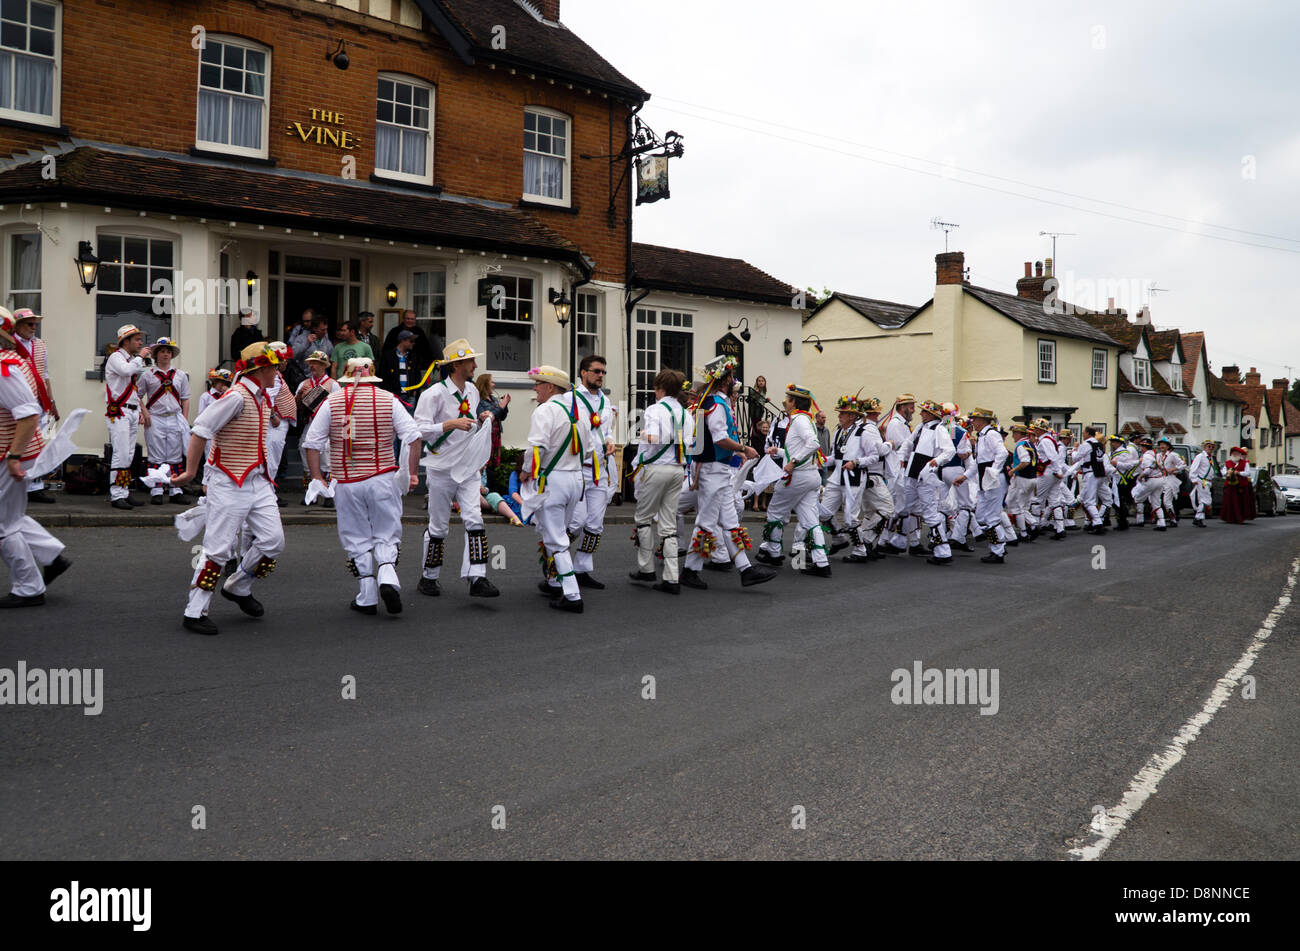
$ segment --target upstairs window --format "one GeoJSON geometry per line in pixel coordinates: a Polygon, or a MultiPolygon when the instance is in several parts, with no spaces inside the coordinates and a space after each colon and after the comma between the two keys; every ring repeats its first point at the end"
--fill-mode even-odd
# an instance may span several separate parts
{"type": "Polygon", "coordinates": [[[525,109],[524,124],[524,198],[534,201],[565,206],[570,205],[569,120],[562,113],[537,108],[525,109]]]}
{"type": "Polygon", "coordinates": [[[36,0],[1,0],[0,5],[0,117],[36,122],[45,125],[57,124],[59,108],[60,5],[36,0]]]}
{"type": "Polygon", "coordinates": [[[1140,389],[1151,389],[1151,373],[1149,360],[1141,359],[1134,359],[1134,386],[1140,389]]]}
{"type": "Polygon", "coordinates": [[[208,36],[200,58],[196,145],[231,154],[267,158],[267,130],[268,112],[267,97],[270,53],[265,49],[243,41],[208,36]]]}
{"type": "Polygon", "coordinates": [[[599,316],[600,295],[593,293],[579,293],[576,298],[575,316],[578,360],[580,361],[587,356],[600,353],[599,316]]]}
{"type": "Polygon", "coordinates": [[[1103,389],[1107,387],[1107,379],[1108,355],[1106,349],[1092,349],[1092,375],[1091,384],[1092,388],[1103,389]]]}
{"type": "Polygon", "coordinates": [[[1039,339],[1038,344],[1038,383],[1056,383],[1056,342],[1052,340],[1039,339]]]}
{"type": "Polygon", "coordinates": [[[378,175],[432,185],[433,171],[432,124],[434,93],[432,87],[404,77],[380,74],[378,81],[375,169],[378,175]]]}

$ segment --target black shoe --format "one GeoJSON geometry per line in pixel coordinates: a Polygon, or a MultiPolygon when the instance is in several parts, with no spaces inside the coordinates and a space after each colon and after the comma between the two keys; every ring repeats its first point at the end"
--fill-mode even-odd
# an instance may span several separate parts
{"type": "Polygon", "coordinates": [[[1076,523],[1072,522],[1068,522],[1066,526],[1066,531],[1079,531],[1080,527],[1076,523]]]}
{"type": "Polygon", "coordinates": [[[175,504],[184,506],[188,506],[190,503],[183,493],[177,493],[170,496],[168,500],[170,504],[175,504]]]}
{"type": "Polygon", "coordinates": [[[19,596],[11,593],[4,598],[0,600],[0,609],[7,608],[14,608],[33,607],[43,605],[45,601],[44,593],[30,596],[19,596]]]}
{"type": "Polygon", "coordinates": [[[128,495],[125,500],[131,507],[141,507],[146,503],[138,502],[132,497],[128,495]]]}
{"type": "Polygon", "coordinates": [[[680,583],[672,583],[664,581],[653,585],[653,590],[659,591],[673,595],[680,595],[680,583]]]}
{"type": "Polygon", "coordinates": [[[740,573],[740,577],[742,586],[747,587],[763,583],[771,580],[776,577],[777,573],[769,568],[752,565],[740,573]]]}
{"type": "Polygon", "coordinates": [[[418,592],[424,595],[433,597],[440,596],[441,591],[438,579],[422,578],[417,588],[418,592]]]}
{"type": "Polygon", "coordinates": [[[629,577],[633,582],[642,583],[653,583],[657,581],[657,575],[653,572],[644,572],[634,571],[629,573],[629,577]]]}
{"type": "Polygon", "coordinates": [[[206,615],[198,618],[192,618],[188,616],[183,616],[183,627],[191,632],[204,635],[214,635],[218,634],[218,627],[206,615]]]}
{"type": "Polygon", "coordinates": [[[400,591],[395,585],[387,584],[381,584],[379,587],[379,594],[384,603],[386,609],[389,614],[400,614],[403,609],[400,595],[400,591]]]}
{"type": "Polygon", "coordinates": [[[734,566],[730,561],[724,562],[714,562],[710,560],[704,563],[704,570],[719,572],[729,572],[733,570],[734,566]]]}
{"type": "Polygon", "coordinates": [[[43,568],[43,580],[46,586],[51,583],[69,568],[73,565],[70,560],[60,554],[54,561],[43,568]]]}
{"type": "Polygon", "coordinates": [[[916,557],[926,557],[932,554],[930,550],[921,545],[919,545],[908,549],[908,555],[916,557]]]}
{"type": "Polygon", "coordinates": [[[781,567],[784,561],[784,557],[779,555],[777,556],[772,556],[760,549],[755,556],[755,560],[760,564],[775,567],[781,567]]]}
{"type": "Polygon", "coordinates": [[[953,557],[949,556],[946,558],[940,558],[932,556],[926,559],[928,564],[943,566],[950,565],[953,563],[953,557]]]}
{"type": "Polygon", "coordinates": [[[799,570],[801,574],[818,577],[831,577],[831,568],[829,565],[823,566],[818,566],[814,564],[799,570]]]}
{"type": "Polygon", "coordinates": [[[829,550],[829,554],[835,554],[847,548],[851,547],[852,543],[848,541],[840,541],[838,542],[832,542],[829,550]]]}
{"type": "Polygon", "coordinates": [[[603,590],[606,586],[587,572],[578,572],[575,576],[580,588],[588,588],[594,590],[603,590]]]}
{"type": "Polygon", "coordinates": [[[877,550],[883,554],[888,555],[900,555],[905,553],[906,549],[900,548],[890,543],[884,543],[879,546],[877,550]]]}
{"type": "Polygon", "coordinates": [[[1107,533],[1108,529],[1103,525],[1099,525],[1094,527],[1093,532],[1094,535],[1103,535],[1107,533]]]}
{"type": "Polygon", "coordinates": [[[1056,532],[1051,536],[1052,540],[1061,540],[1066,537],[1066,533],[1064,531],[1056,532]]]}
{"type": "Polygon", "coordinates": [[[1002,564],[1006,562],[1004,556],[989,553],[980,559],[981,563],[996,564],[1002,564]]]}
{"type": "Polygon", "coordinates": [[[325,497],[323,501],[324,507],[328,509],[335,509],[334,499],[329,497],[325,497]]]}
{"type": "Polygon", "coordinates": [[[868,563],[873,560],[869,555],[850,554],[841,558],[841,562],[845,563],[858,564],[868,563]]]}
{"type": "Polygon", "coordinates": [[[265,614],[264,607],[252,595],[238,596],[221,587],[220,592],[222,597],[237,604],[243,613],[252,617],[261,617],[265,614]]]}
{"type": "Polygon", "coordinates": [[[583,601],[581,599],[571,600],[563,597],[559,597],[550,601],[549,606],[554,609],[565,611],[572,613],[584,613],[583,601]]]}
{"type": "MultiPolygon", "coordinates": [[[[680,575],[680,584],[690,588],[701,590],[707,590],[708,586],[702,579],[697,572],[688,568],[682,568],[680,575]]],[[[742,571],[742,584],[744,575],[742,571]]]]}
{"type": "Polygon", "coordinates": [[[150,496],[150,505],[160,505],[165,504],[166,500],[165,496],[162,493],[150,496]]]}
{"type": "Polygon", "coordinates": [[[1119,522],[1115,527],[1115,531],[1124,531],[1128,530],[1130,526],[1127,522],[1119,522]]]}
{"type": "Polygon", "coordinates": [[[953,550],[957,550],[969,553],[973,553],[976,551],[975,547],[968,542],[957,543],[951,541],[950,546],[953,550]]]}
{"type": "Polygon", "coordinates": [[[538,582],[538,588],[540,592],[549,597],[554,598],[561,596],[563,592],[561,586],[553,586],[545,581],[538,582]]]}
{"type": "Polygon", "coordinates": [[[1204,520],[1194,520],[1193,524],[1197,527],[1205,528],[1206,524],[1204,520]]]}
{"type": "Polygon", "coordinates": [[[1167,526],[1157,524],[1153,529],[1158,532],[1163,532],[1167,530],[1167,526]]]}
{"type": "Polygon", "coordinates": [[[56,502],[55,497],[50,493],[48,489],[43,488],[27,494],[27,498],[28,502],[32,502],[46,504],[51,504],[56,502]]]}
{"type": "Polygon", "coordinates": [[[355,600],[349,603],[349,608],[361,614],[373,616],[377,614],[377,605],[360,605],[355,600]]]}
{"type": "Polygon", "coordinates": [[[488,598],[498,597],[500,593],[499,589],[486,577],[477,577],[472,580],[470,586],[469,593],[471,597],[488,598]]]}
{"type": "Polygon", "coordinates": [[[128,499],[116,499],[111,501],[111,507],[122,510],[131,511],[134,507],[128,499]]]}
{"type": "Polygon", "coordinates": [[[1021,541],[1017,539],[1014,539],[1006,541],[1006,545],[1009,547],[1018,547],[1021,541]]]}

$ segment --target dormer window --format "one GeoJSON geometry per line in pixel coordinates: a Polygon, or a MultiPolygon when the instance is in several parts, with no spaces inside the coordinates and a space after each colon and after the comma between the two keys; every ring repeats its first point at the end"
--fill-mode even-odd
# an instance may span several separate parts
{"type": "Polygon", "coordinates": [[[1152,389],[1150,361],[1145,359],[1137,359],[1135,358],[1133,362],[1134,366],[1134,386],[1140,389],[1152,389]]]}

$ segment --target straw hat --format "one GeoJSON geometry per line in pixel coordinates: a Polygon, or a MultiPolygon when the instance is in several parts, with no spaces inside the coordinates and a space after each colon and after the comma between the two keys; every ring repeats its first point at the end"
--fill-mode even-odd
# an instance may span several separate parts
{"type": "Polygon", "coordinates": [[[43,319],[42,315],[37,314],[29,308],[19,308],[13,311],[13,318],[15,323],[25,320],[30,320],[39,322],[43,319]]]}
{"type": "Polygon", "coordinates": [[[152,346],[151,350],[155,352],[160,348],[168,348],[172,353],[173,358],[179,355],[180,351],[180,347],[171,338],[165,337],[160,337],[152,346]]]}
{"type": "Polygon", "coordinates": [[[529,370],[528,377],[536,383],[548,383],[568,391],[571,387],[571,382],[568,374],[564,370],[548,365],[542,365],[529,370]]]}
{"type": "Polygon", "coordinates": [[[811,391],[806,387],[802,387],[795,383],[788,383],[785,391],[785,395],[790,397],[807,399],[811,401],[813,398],[811,391]]]}
{"type": "Polygon", "coordinates": [[[240,372],[271,366],[278,366],[282,361],[281,355],[265,341],[260,341],[249,345],[242,350],[237,368],[240,372]]]}
{"type": "Polygon", "coordinates": [[[0,306],[0,339],[11,345],[13,344],[13,334],[16,322],[12,313],[4,307],[0,306]]]}
{"type": "Polygon", "coordinates": [[[838,398],[836,404],[836,411],[859,415],[863,415],[864,411],[856,395],[846,395],[838,398]]]}
{"type": "Polygon", "coordinates": [[[475,351],[469,341],[463,337],[452,342],[444,348],[441,364],[446,364],[468,359],[483,357],[486,355],[475,351]]]}
{"type": "Polygon", "coordinates": [[[705,382],[720,380],[728,371],[734,371],[738,365],[736,358],[730,355],[721,355],[706,363],[699,374],[705,382]]]}
{"type": "Polygon", "coordinates": [[[919,406],[920,412],[928,413],[936,417],[942,417],[945,413],[944,404],[934,400],[923,400],[919,406]]]}
{"type": "Polygon", "coordinates": [[[915,396],[909,393],[903,393],[896,397],[895,404],[900,406],[909,403],[915,404],[917,401],[915,396]]]}
{"type": "Polygon", "coordinates": [[[864,414],[879,413],[883,407],[879,398],[871,397],[859,400],[860,411],[864,414]]]}
{"type": "Polygon", "coordinates": [[[143,331],[133,324],[127,324],[118,328],[117,333],[117,341],[119,344],[125,339],[137,334],[143,334],[143,331]]]}
{"type": "Polygon", "coordinates": [[[233,375],[229,369],[219,367],[209,371],[207,378],[209,383],[221,382],[229,385],[232,381],[233,375]]]}
{"type": "Polygon", "coordinates": [[[977,406],[970,411],[969,416],[970,419],[981,418],[991,421],[995,420],[996,416],[992,411],[982,407],[977,406]]]}
{"type": "Polygon", "coordinates": [[[340,375],[338,382],[342,384],[375,383],[381,383],[382,379],[374,374],[374,363],[371,358],[363,357],[356,357],[348,359],[343,375],[340,375]]]}
{"type": "Polygon", "coordinates": [[[327,366],[332,363],[331,359],[322,350],[315,350],[306,357],[304,362],[312,363],[313,362],[323,364],[327,366]]]}

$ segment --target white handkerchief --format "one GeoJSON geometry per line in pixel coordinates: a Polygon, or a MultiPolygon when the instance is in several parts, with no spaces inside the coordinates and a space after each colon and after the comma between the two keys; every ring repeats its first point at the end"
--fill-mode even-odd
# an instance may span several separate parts
{"type": "Polygon", "coordinates": [[[207,515],[206,496],[200,498],[195,506],[177,515],[174,519],[174,525],[177,530],[179,538],[184,541],[191,541],[205,530],[207,515]]]}
{"type": "Polygon", "coordinates": [[[733,471],[732,476],[733,490],[739,492],[742,486],[746,481],[749,474],[755,467],[759,461],[756,457],[755,459],[746,460],[742,465],[733,471]]]}
{"type": "Polygon", "coordinates": [[[479,424],[470,441],[465,447],[459,459],[450,472],[452,478],[456,483],[464,482],[474,477],[486,465],[491,454],[492,432],[492,421],[489,419],[479,424]]]}
{"type": "Polygon", "coordinates": [[[85,416],[90,412],[86,409],[79,408],[72,411],[60,424],[54,437],[47,442],[44,448],[25,473],[25,479],[35,480],[52,472],[68,458],[77,451],[72,438],[85,416]]]}
{"type": "Polygon", "coordinates": [[[172,474],[170,464],[162,464],[161,466],[154,468],[147,469],[146,474],[141,480],[144,484],[150,488],[163,487],[170,486],[172,474]]]}
{"type": "Polygon", "coordinates": [[[784,477],[785,473],[780,466],[771,455],[764,455],[752,471],[752,480],[755,485],[755,493],[760,492],[784,477]]]}
{"type": "Polygon", "coordinates": [[[309,505],[313,504],[315,500],[321,497],[334,498],[335,492],[335,488],[338,483],[336,479],[331,479],[328,485],[318,480],[313,479],[308,488],[304,498],[304,504],[309,505]]]}

